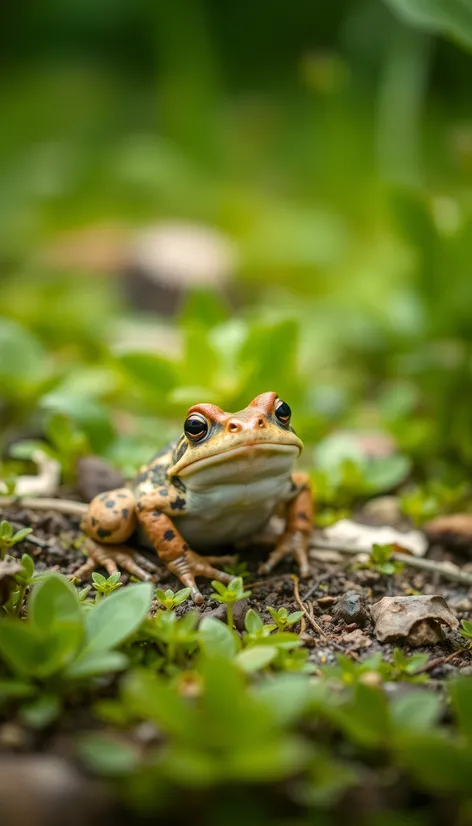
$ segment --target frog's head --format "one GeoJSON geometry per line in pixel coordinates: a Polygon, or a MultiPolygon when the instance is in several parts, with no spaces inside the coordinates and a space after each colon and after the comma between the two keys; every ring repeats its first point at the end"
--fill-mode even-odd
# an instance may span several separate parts
{"type": "Polygon", "coordinates": [[[280,399],[275,392],[267,392],[258,396],[244,409],[236,413],[229,413],[212,404],[198,404],[189,408],[184,427],[184,433],[174,449],[173,465],[169,470],[170,475],[182,477],[189,484],[197,480],[199,485],[214,484],[218,482],[227,482],[248,477],[252,479],[290,470],[303,445],[291,426],[291,411],[289,405],[280,399]]]}

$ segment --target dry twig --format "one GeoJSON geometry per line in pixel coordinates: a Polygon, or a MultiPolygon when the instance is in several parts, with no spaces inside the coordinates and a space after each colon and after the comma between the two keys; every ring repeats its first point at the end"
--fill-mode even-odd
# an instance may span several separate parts
{"type": "MultiPolygon", "coordinates": [[[[414,568],[427,571],[431,573],[436,573],[449,580],[461,583],[465,585],[472,586],[472,575],[460,570],[458,566],[454,566],[450,563],[441,563],[428,559],[414,557],[406,553],[395,551],[391,557],[393,560],[401,562],[414,568]]],[[[335,547],[337,548],[316,543],[318,549],[334,550],[342,554],[357,556],[362,553],[369,553],[356,549],[345,547],[335,547]]]]}
{"type": "Polygon", "coordinates": [[[7,496],[5,497],[0,497],[0,509],[14,506],[32,510],[52,510],[65,515],[72,515],[81,516],[88,510],[88,504],[71,500],[54,498],[35,498],[25,497],[19,498],[15,496],[7,496]]]}
{"type": "Polygon", "coordinates": [[[322,637],[326,637],[326,635],[310,614],[306,606],[302,601],[299,594],[299,581],[297,575],[290,575],[294,583],[294,594],[295,600],[302,611],[307,618],[309,622],[317,633],[322,637]]]}

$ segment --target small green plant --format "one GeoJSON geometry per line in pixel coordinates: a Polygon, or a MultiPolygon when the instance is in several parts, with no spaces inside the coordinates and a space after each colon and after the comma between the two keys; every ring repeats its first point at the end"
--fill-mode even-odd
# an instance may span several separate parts
{"type": "Polygon", "coordinates": [[[245,580],[250,574],[249,570],[245,561],[240,561],[238,555],[235,555],[233,561],[223,566],[223,570],[228,573],[235,577],[239,577],[245,580]]]}
{"type": "Polygon", "coordinates": [[[274,623],[267,626],[270,630],[276,629],[280,632],[285,631],[287,627],[294,625],[299,622],[303,615],[303,611],[296,611],[289,614],[286,608],[282,607],[278,609],[268,606],[267,609],[271,616],[274,623]]]}
{"type": "Polygon", "coordinates": [[[35,452],[39,450],[58,462],[61,466],[65,481],[70,483],[75,480],[77,460],[91,451],[87,436],[68,415],[54,411],[48,414],[45,424],[45,435],[48,441],[40,441],[26,440],[15,443],[10,452],[12,457],[19,459],[31,460],[35,452]]]}
{"type": "Polygon", "coordinates": [[[470,503],[470,485],[468,481],[464,481],[454,486],[446,485],[435,479],[431,479],[421,486],[410,487],[400,494],[400,505],[403,512],[413,523],[416,527],[420,527],[428,520],[439,515],[466,510],[470,503]]]}
{"type": "Polygon", "coordinates": [[[321,666],[320,671],[323,676],[339,680],[345,685],[351,685],[359,683],[369,683],[375,685],[380,685],[386,681],[426,682],[427,674],[418,673],[428,661],[428,655],[419,653],[407,656],[401,649],[395,649],[393,653],[393,662],[386,661],[381,653],[377,653],[365,659],[361,662],[354,661],[345,654],[336,654],[336,665],[321,666]]]}
{"type": "Polygon", "coordinates": [[[177,606],[186,601],[190,595],[192,589],[187,587],[179,590],[175,592],[171,589],[167,589],[165,590],[157,588],[155,594],[159,605],[167,611],[172,611],[177,606]]]}
{"type": "Polygon", "coordinates": [[[401,572],[404,568],[404,564],[392,558],[395,548],[389,544],[384,545],[374,544],[368,559],[362,566],[385,576],[392,576],[401,572]]]}
{"type": "Polygon", "coordinates": [[[23,528],[15,532],[13,527],[9,521],[4,520],[0,522],[0,558],[4,559],[7,552],[16,544],[24,540],[28,535],[32,533],[32,528],[23,528]]]}
{"type": "Polygon", "coordinates": [[[461,636],[468,641],[470,647],[472,648],[472,622],[464,619],[460,622],[462,627],[458,630],[461,636]]]}
{"type": "Polygon", "coordinates": [[[95,601],[97,602],[101,597],[106,596],[112,593],[123,585],[123,583],[119,581],[121,577],[121,572],[116,572],[108,577],[108,578],[97,572],[93,572],[92,577],[93,587],[96,592],[96,596],[95,601]]]}
{"type": "Polygon", "coordinates": [[[0,603],[2,612],[10,616],[20,616],[26,591],[29,586],[40,579],[44,575],[35,573],[33,558],[27,554],[23,554],[20,560],[16,560],[10,557],[0,563],[0,603]]]}
{"type": "MultiPolygon", "coordinates": [[[[24,713],[40,727],[61,712],[61,692],[69,684],[116,672],[126,667],[129,658],[116,649],[138,629],[148,613],[151,602],[152,590],[150,583],[133,584],[84,610],[76,590],[67,580],[56,574],[45,574],[34,584],[28,603],[28,615],[26,620],[11,616],[0,621],[0,645],[1,683],[0,702],[19,696],[26,696],[32,704],[25,707],[24,713]]],[[[31,565],[25,561],[23,587],[34,578],[31,565]]]]}
{"type": "Polygon", "coordinates": [[[227,605],[227,623],[231,630],[233,627],[233,605],[238,602],[250,596],[251,591],[244,589],[242,577],[236,577],[226,586],[221,582],[214,580],[211,582],[214,592],[212,598],[227,605]]]}
{"type": "Polygon", "coordinates": [[[141,649],[138,661],[155,670],[161,670],[170,675],[187,666],[189,657],[193,654],[197,647],[198,636],[197,627],[199,615],[197,611],[189,611],[180,619],[171,608],[156,613],[153,617],[149,617],[143,624],[137,635],[137,640],[145,642],[152,642],[154,646],[141,649]],[[159,654],[156,658],[154,650],[156,646],[159,654]]]}

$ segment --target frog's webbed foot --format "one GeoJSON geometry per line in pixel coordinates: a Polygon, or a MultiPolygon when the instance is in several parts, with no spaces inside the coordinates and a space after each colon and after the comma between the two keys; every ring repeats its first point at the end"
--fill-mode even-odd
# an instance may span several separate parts
{"type": "Polygon", "coordinates": [[[158,570],[155,564],[142,555],[125,545],[115,544],[104,545],[87,537],[85,545],[88,555],[88,560],[72,574],[71,578],[81,581],[89,577],[91,573],[99,567],[103,567],[110,576],[115,573],[121,568],[139,579],[145,581],[158,578],[158,570]]]}
{"type": "Polygon", "coordinates": [[[232,561],[234,561],[234,557],[228,556],[222,556],[218,557],[210,556],[202,556],[188,549],[177,558],[167,563],[169,570],[177,576],[185,587],[190,587],[193,601],[197,604],[203,604],[204,598],[196,584],[195,577],[201,576],[220,581],[227,584],[233,579],[232,575],[225,572],[214,566],[227,564],[232,561]]]}
{"type": "Polygon", "coordinates": [[[276,548],[271,552],[266,562],[261,565],[259,569],[259,573],[264,574],[270,573],[282,559],[288,556],[292,556],[298,565],[301,577],[306,578],[309,574],[308,547],[308,535],[299,531],[293,532],[285,532],[277,544],[276,548]]]}

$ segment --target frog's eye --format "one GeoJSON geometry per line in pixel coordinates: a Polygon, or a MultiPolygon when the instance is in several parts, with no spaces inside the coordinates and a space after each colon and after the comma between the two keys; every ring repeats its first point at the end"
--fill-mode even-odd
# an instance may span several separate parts
{"type": "Polygon", "coordinates": [[[185,422],[184,427],[185,435],[192,441],[198,441],[205,437],[208,432],[208,422],[202,415],[196,414],[191,414],[185,422]]]}
{"type": "Polygon", "coordinates": [[[291,416],[291,409],[289,405],[285,402],[279,399],[278,399],[276,403],[275,410],[275,414],[280,423],[287,426],[290,422],[291,416]]]}

